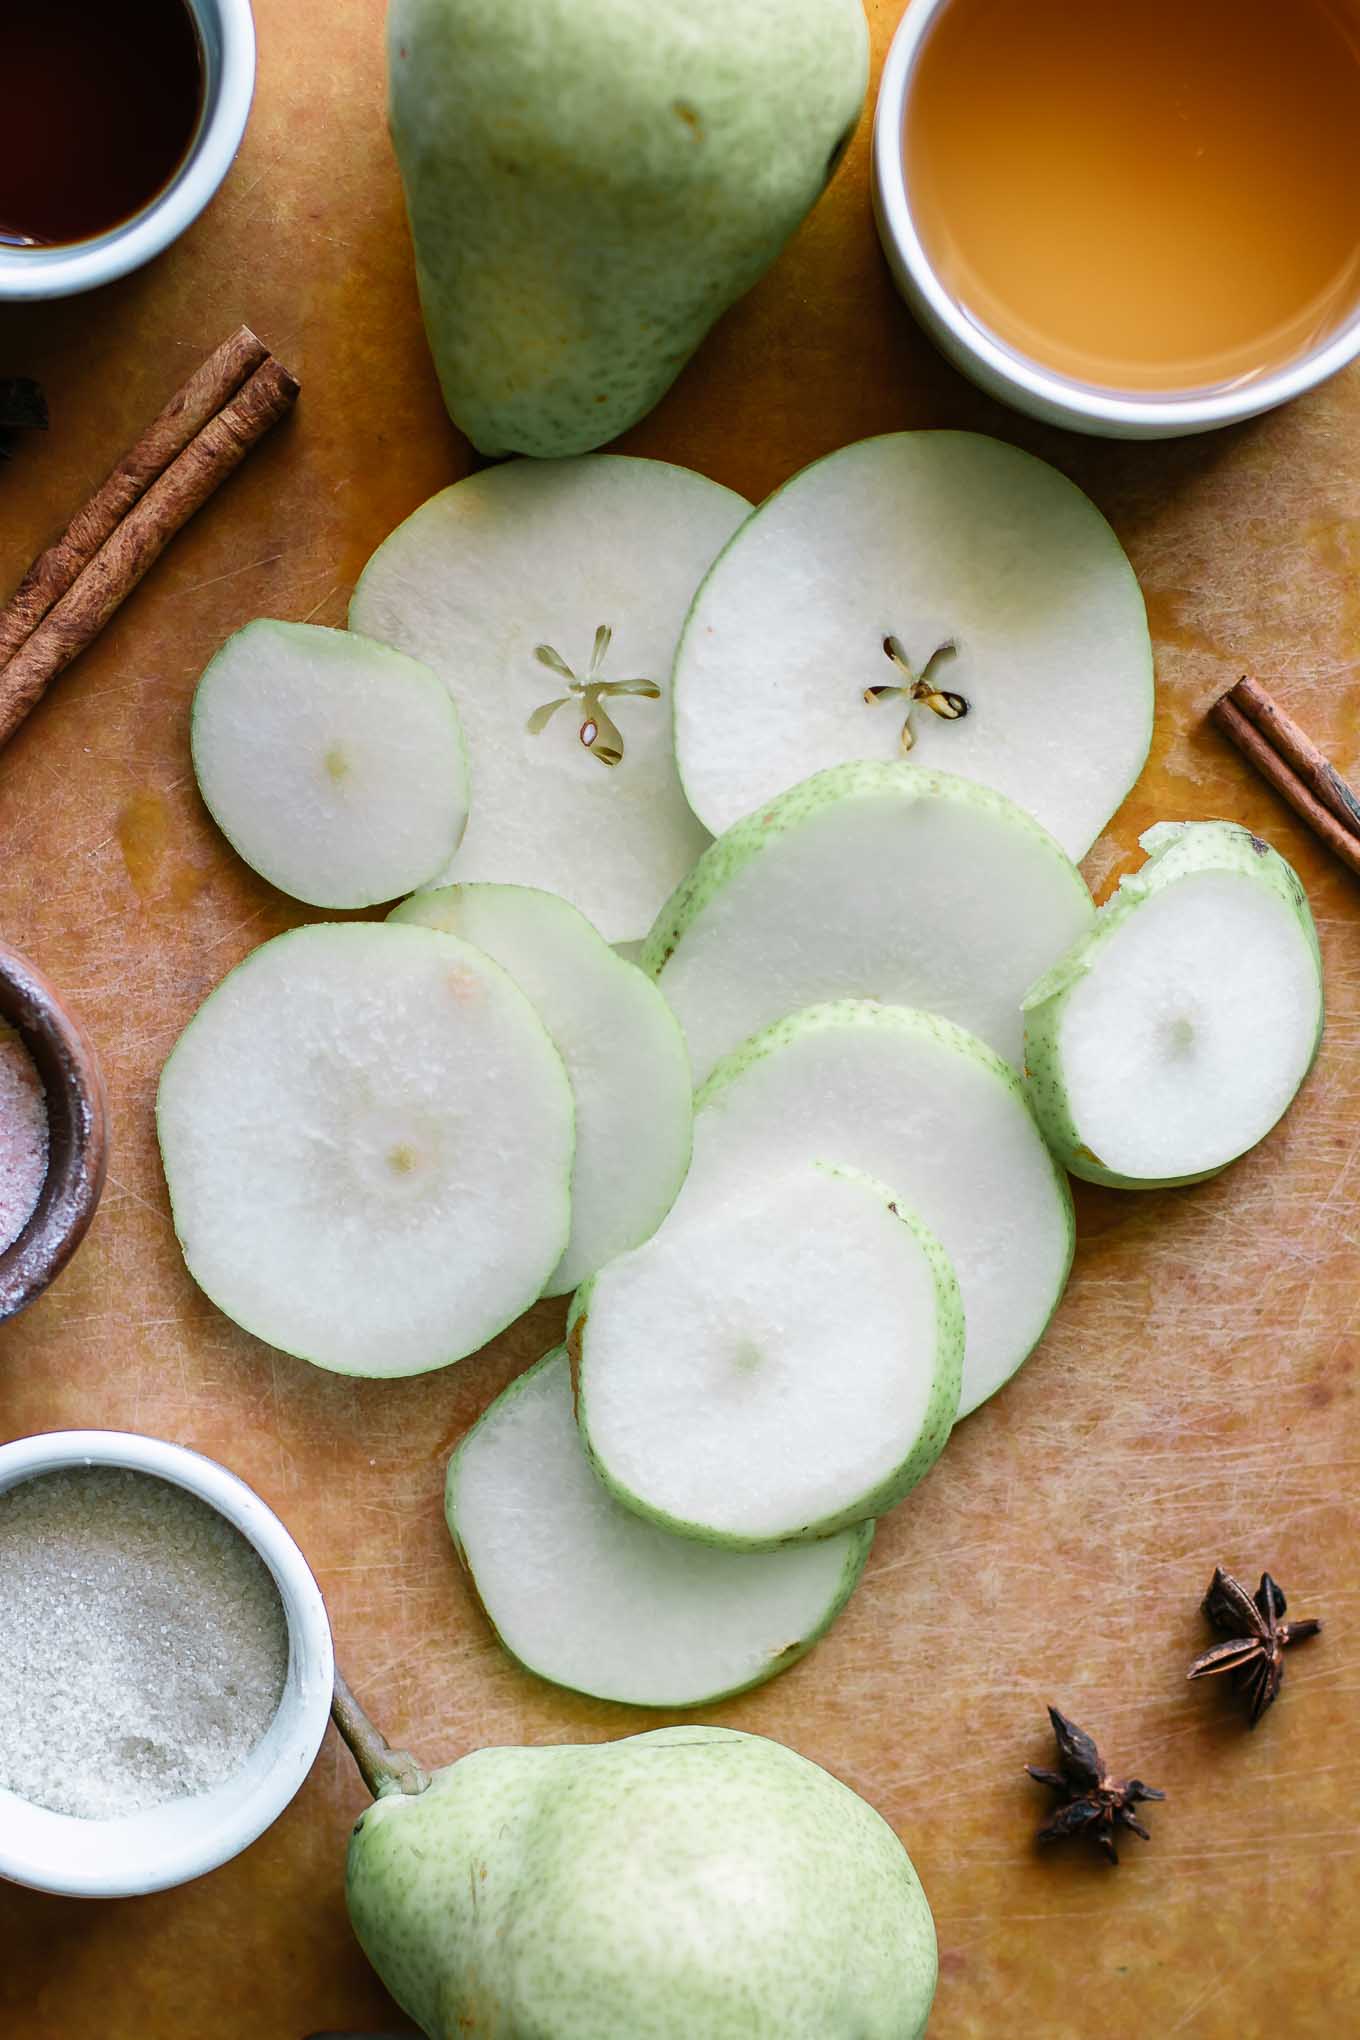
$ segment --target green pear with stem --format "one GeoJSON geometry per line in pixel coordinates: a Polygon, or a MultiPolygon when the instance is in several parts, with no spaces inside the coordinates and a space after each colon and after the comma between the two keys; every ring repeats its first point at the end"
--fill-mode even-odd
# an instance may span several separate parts
{"type": "Polygon", "coordinates": [[[600,1745],[482,1749],[429,1776],[410,1756],[391,1751],[338,1677],[333,1715],[376,1801],[359,1817],[350,1843],[346,1896],[358,1940],[396,2002],[435,2040],[780,2040],[919,2040],[935,1993],[937,1961],[933,1916],[907,1854],[889,1825],[863,1800],[816,1765],[767,1738],[716,1727],[674,1726],[600,1745]]]}
{"type": "Polygon", "coordinates": [[[585,452],[613,438],[653,408],[720,314],[758,280],[820,196],[856,126],[868,81],[868,32],[861,0],[762,0],[759,6],[700,0],[665,8],[637,0],[391,0],[388,25],[391,131],[406,190],[425,324],[450,414],[481,452],[555,457],[585,452]]]}

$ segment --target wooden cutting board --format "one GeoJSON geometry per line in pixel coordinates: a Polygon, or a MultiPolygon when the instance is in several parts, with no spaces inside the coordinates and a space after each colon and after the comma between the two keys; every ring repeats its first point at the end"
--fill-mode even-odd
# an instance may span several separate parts
{"type": "MultiPolygon", "coordinates": [[[[722,324],[668,399],[623,445],[690,465],[758,498],[812,458],[864,434],[911,426],[978,427],[1045,454],[1087,488],[1114,522],[1143,580],[1156,637],[1160,708],[1150,769],[1088,863],[1098,890],[1135,859],[1138,832],[1157,818],[1231,816],[1263,832],[1298,866],[1315,907],[1329,972],[1329,1030],[1316,1075],[1280,1130],[1217,1183],[1144,1197],[1082,1191],[1077,1270],[1050,1335],[1014,1384],[964,1424],[931,1480],[881,1529],[863,1586],[829,1639],[783,1679],[705,1716],[787,1740],[871,1798],[905,1837],[935,1909],[943,1957],[934,2036],[1333,2036],[1360,2031],[1356,1490],[1360,1456],[1360,890],[1201,721],[1209,700],[1248,667],[1350,768],[1360,767],[1360,381],[1356,371],[1263,423],[1169,446],[1109,445],[1048,432],[984,400],[939,361],[892,294],[869,221],[866,123],[832,191],[772,273],[722,324]],[[1327,1634],[1293,1655],[1284,1699],[1253,1736],[1183,1669],[1205,1641],[1197,1603],[1218,1559],[1247,1576],[1267,1565],[1327,1634]],[[1048,1760],[1047,1701],[1095,1731],[1110,1756],[1168,1793],[1116,1872],[1079,1850],[1036,1856],[1029,1836],[1046,1803],[1021,1766],[1048,1760]]],[[[482,1743],[607,1738],[655,1724],[642,1713],[575,1700],[520,1673],[496,1648],[454,1565],[439,1506],[448,1451],[498,1389],[557,1336],[562,1307],[549,1305],[456,1370],[406,1383],[344,1381],[272,1352],[234,1330],[187,1280],[170,1226],[151,1122],[163,1056],[206,991],[255,944],[306,915],[244,870],[206,819],[189,775],[185,710],[198,672],[227,633],[257,613],[340,624],[360,565],[396,522],[470,463],[442,410],[421,334],[399,192],[383,126],[381,0],[259,0],[259,99],[241,158],[209,214],[153,269],[93,296],[0,318],[0,372],[37,374],[49,391],[54,429],[0,472],[0,583],[8,586],[190,368],[244,319],[302,376],[301,407],[172,549],[0,759],[0,931],[49,971],[94,1032],[111,1083],[115,1148],[108,1191],[88,1243],[52,1294],[0,1333],[0,1438],[76,1424],[144,1429],[219,1456],[268,1498],[303,1544],[328,1596],[342,1663],[390,1735],[438,1762],[482,1743]]],[[[332,1737],[293,1808],[245,1857],[185,1890],[107,1906],[0,1890],[0,2029],[24,2040],[295,2040],[322,2027],[402,2027],[350,1938],[341,1898],[345,1838],[364,1791],[332,1737]]],[[[870,5],[880,60],[901,6],[870,5]]]]}

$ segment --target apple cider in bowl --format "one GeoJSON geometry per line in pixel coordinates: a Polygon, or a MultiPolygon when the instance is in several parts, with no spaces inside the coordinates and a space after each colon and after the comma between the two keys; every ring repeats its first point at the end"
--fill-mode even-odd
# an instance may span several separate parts
{"type": "Polygon", "coordinates": [[[927,29],[906,98],[903,151],[908,202],[926,256],[945,290],[968,318],[1011,351],[1079,384],[1134,394],[1226,390],[1256,383],[1325,345],[1360,304],[1360,4],[1353,0],[1073,0],[947,0],[927,29]]]}

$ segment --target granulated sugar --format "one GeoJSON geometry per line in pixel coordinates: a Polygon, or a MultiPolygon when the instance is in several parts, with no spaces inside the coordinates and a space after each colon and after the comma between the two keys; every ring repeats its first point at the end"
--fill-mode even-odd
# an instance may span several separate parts
{"type": "Polygon", "coordinates": [[[271,1574],[244,1538],[210,1507],[169,1482],[121,1469],[91,1468],[47,1473],[0,1493],[0,1784],[45,1808],[90,1819],[110,1818],[208,1790],[237,1772],[269,1727],[282,1695],[288,1658],[287,1622],[271,1574]]]}
{"type": "Polygon", "coordinates": [[[0,1021],[0,1252],[21,1233],[37,1202],[47,1172],[49,1132],[45,1089],[25,1044],[14,1029],[0,1021]]]}

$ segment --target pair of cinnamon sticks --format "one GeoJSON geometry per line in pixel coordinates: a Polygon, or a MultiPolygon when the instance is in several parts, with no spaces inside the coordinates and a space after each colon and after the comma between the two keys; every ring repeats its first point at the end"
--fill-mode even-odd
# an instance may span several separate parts
{"type": "Polygon", "coordinates": [[[70,523],[62,537],[33,563],[11,600],[0,611],[0,746],[9,740],[50,683],[90,644],[173,538],[295,401],[300,385],[247,327],[230,336],[198,369],[70,523]]]}
{"type": "Polygon", "coordinates": [[[1360,796],[1319,748],[1257,681],[1244,677],[1211,707],[1210,718],[1321,840],[1356,876],[1360,877],[1360,796]]]}

